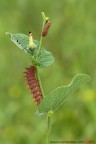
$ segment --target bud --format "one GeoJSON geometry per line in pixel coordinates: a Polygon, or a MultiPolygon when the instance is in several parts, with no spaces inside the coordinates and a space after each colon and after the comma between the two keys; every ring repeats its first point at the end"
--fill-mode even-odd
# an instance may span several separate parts
{"type": "Polygon", "coordinates": [[[36,48],[36,46],[33,41],[32,32],[29,32],[29,49],[32,50],[35,48],[36,48]]]}
{"type": "Polygon", "coordinates": [[[49,27],[50,29],[51,21],[49,20],[50,19],[46,20],[45,24],[42,30],[42,35],[43,37],[47,35],[48,33],[49,27]]]}
{"type": "Polygon", "coordinates": [[[51,110],[48,112],[48,116],[52,116],[54,112],[51,110]]]}

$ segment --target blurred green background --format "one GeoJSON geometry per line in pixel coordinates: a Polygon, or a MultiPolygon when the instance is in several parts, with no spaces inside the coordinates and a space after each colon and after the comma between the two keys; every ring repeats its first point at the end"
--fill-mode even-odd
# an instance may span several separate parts
{"type": "Polygon", "coordinates": [[[6,32],[17,33],[23,33],[27,35],[29,31],[32,31],[35,39],[39,40],[41,31],[42,21],[41,12],[44,11],[46,15],[50,17],[52,24],[48,35],[45,39],[43,44],[46,48],[48,50],[52,52],[55,58],[55,63],[47,68],[45,69],[40,69],[40,74],[45,93],[48,93],[55,88],[61,85],[65,85],[69,84],[71,80],[76,74],[83,73],[89,74],[92,78],[90,82],[86,85],[80,88],[72,97],[68,98],[66,102],[54,113],[52,124],[52,133],[51,140],[77,140],[96,139],[96,0],[54,0],[44,1],[46,0],[15,0],[17,1],[9,0],[1,0],[0,3],[0,144],[38,144],[40,143],[45,144],[45,139],[47,124],[46,116],[41,117],[37,117],[34,113],[36,111],[36,107],[31,97],[32,97],[26,87],[26,84],[23,77],[24,68],[30,66],[31,62],[28,56],[14,45],[10,40],[10,38],[5,34],[6,32]]]}

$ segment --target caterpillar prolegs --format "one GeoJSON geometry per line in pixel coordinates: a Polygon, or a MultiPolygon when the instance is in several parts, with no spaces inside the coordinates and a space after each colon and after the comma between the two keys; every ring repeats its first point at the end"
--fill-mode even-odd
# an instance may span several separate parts
{"type": "Polygon", "coordinates": [[[35,66],[31,66],[28,68],[24,68],[27,70],[24,72],[25,76],[24,76],[28,86],[29,86],[30,91],[31,89],[31,94],[32,94],[34,99],[38,106],[38,103],[39,105],[41,101],[43,96],[42,97],[42,92],[40,86],[39,81],[37,77],[37,68],[35,66]]]}

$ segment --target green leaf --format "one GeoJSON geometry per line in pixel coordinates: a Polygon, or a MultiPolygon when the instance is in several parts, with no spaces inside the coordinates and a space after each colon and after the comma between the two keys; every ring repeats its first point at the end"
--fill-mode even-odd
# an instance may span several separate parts
{"type": "Polygon", "coordinates": [[[43,99],[41,103],[38,107],[39,112],[41,113],[45,113],[51,110],[53,111],[59,107],[65,100],[65,99],[73,93],[77,89],[82,85],[86,83],[90,80],[90,77],[88,75],[84,74],[78,74],[80,75],[76,75],[68,86],[62,86],[57,88],[51,92],[48,96],[43,99]]]}
{"type": "Polygon", "coordinates": [[[11,36],[11,40],[22,50],[31,55],[34,55],[35,61],[34,59],[34,64],[35,62],[39,64],[37,65],[42,68],[44,68],[50,65],[54,62],[54,58],[51,52],[47,51],[44,47],[42,47],[42,51],[40,56],[37,62],[37,56],[39,44],[39,41],[35,40],[34,41],[34,42],[36,46],[36,47],[33,51],[29,49],[29,36],[28,36],[24,34],[12,34],[7,32],[7,34],[8,34],[11,36]]]}
{"type": "MultiPolygon", "coordinates": [[[[30,50],[28,44],[29,46],[29,36],[26,36],[28,35],[17,33],[19,34],[12,34],[7,32],[7,35],[8,33],[11,37],[11,40],[21,49],[25,51],[27,53],[31,54],[32,56],[32,51],[30,50]]],[[[35,40],[34,41],[34,42],[36,46],[36,49],[39,45],[39,42],[35,40]]]]}
{"type": "Polygon", "coordinates": [[[44,68],[50,65],[54,62],[54,58],[51,52],[47,51],[45,50],[47,49],[43,49],[41,54],[39,58],[40,66],[40,67],[44,68]]]}

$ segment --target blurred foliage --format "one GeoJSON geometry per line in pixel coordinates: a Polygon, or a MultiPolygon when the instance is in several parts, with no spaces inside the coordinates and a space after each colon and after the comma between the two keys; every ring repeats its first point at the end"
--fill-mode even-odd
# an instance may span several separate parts
{"type": "Polygon", "coordinates": [[[35,39],[39,40],[40,36],[41,29],[42,23],[41,12],[44,11],[50,18],[52,22],[52,25],[50,29],[49,34],[44,41],[44,46],[50,51],[52,51],[56,59],[54,64],[45,69],[40,69],[40,74],[42,81],[43,86],[46,94],[58,86],[62,85],[66,85],[70,82],[74,75],[81,73],[89,74],[92,78],[91,82],[77,91],[74,96],[68,99],[55,113],[53,117],[52,134],[52,140],[67,140],[74,139],[76,140],[95,139],[96,135],[96,72],[96,46],[95,42],[96,36],[96,0],[66,0],[62,1],[56,0],[50,1],[38,0],[19,0],[15,1],[9,0],[10,1],[2,0],[0,3],[0,144],[32,144],[45,143],[46,127],[46,116],[38,117],[34,114],[36,107],[27,88],[23,77],[24,68],[30,66],[31,62],[27,55],[18,49],[10,40],[5,34],[7,31],[13,33],[23,33],[27,34],[31,30],[35,39]]]}

